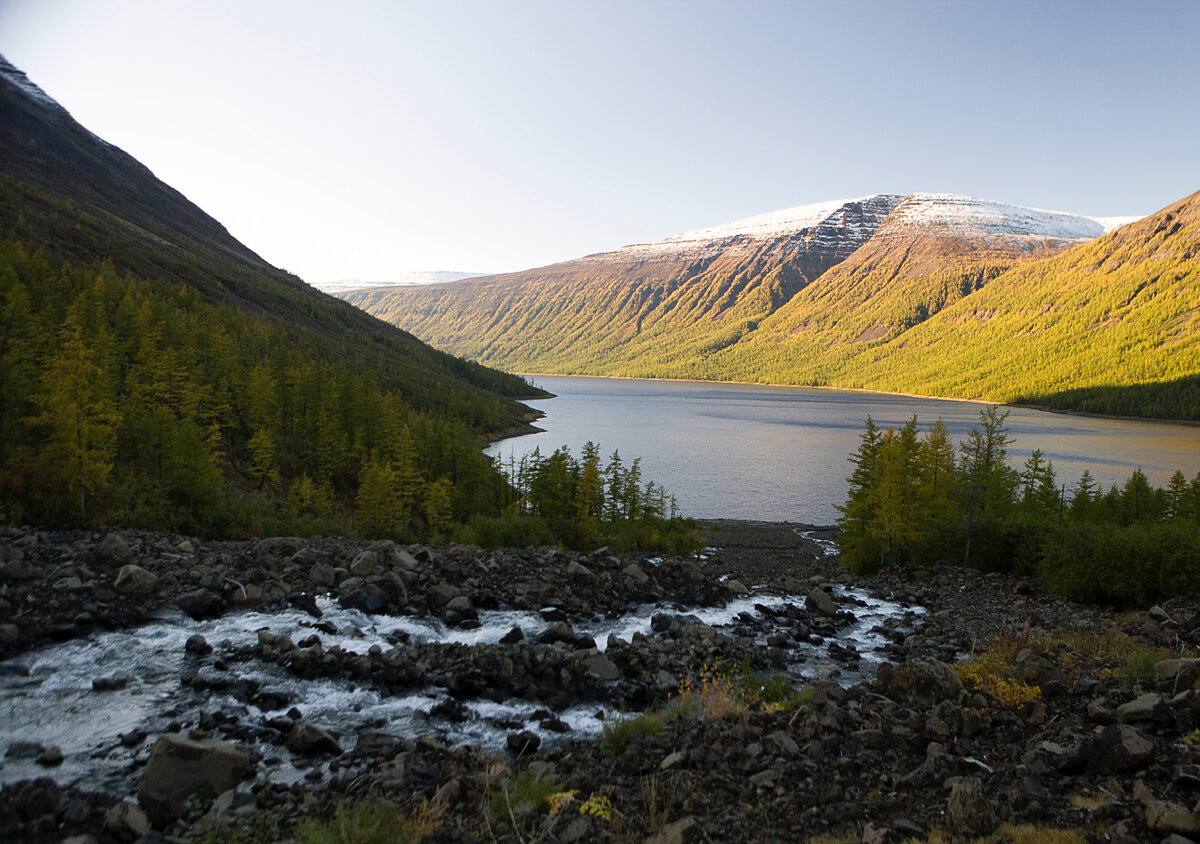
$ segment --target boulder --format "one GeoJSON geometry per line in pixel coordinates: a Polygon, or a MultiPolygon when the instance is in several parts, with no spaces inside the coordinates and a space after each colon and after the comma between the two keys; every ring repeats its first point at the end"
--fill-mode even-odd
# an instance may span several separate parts
{"type": "Polygon", "coordinates": [[[813,613],[824,616],[833,616],[836,612],[836,606],[830,594],[823,588],[817,587],[810,592],[805,601],[805,605],[806,609],[813,613]]]}
{"type": "Polygon", "coordinates": [[[946,815],[949,827],[953,832],[974,837],[990,833],[998,823],[998,818],[984,795],[982,780],[976,777],[963,777],[952,780],[951,792],[947,802],[946,815]]]}
{"type": "Polygon", "coordinates": [[[104,536],[97,545],[93,553],[93,560],[99,564],[110,568],[123,565],[132,558],[132,552],[127,542],[120,534],[110,533],[104,536]]]}
{"type": "Polygon", "coordinates": [[[650,580],[649,576],[637,563],[632,563],[622,570],[622,575],[628,580],[638,585],[644,585],[650,580]]]}
{"type": "Polygon", "coordinates": [[[507,736],[506,743],[510,752],[519,755],[536,751],[540,745],[541,738],[534,732],[528,730],[524,730],[516,733],[511,733],[507,736]]]}
{"type": "Polygon", "coordinates": [[[149,595],[154,591],[158,583],[158,577],[142,567],[132,564],[126,564],[120,568],[114,583],[114,589],[119,593],[127,596],[138,597],[149,595]]]}
{"type": "Polygon", "coordinates": [[[603,682],[614,681],[620,678],[621,674],[620,670],[612,661],[602,654],[599,654],[588,658],[583,661],[583,667],[591,677],[603,682]]]}
{"type": "Polygon", "coordinates": [[[285,741],[285,746],[294,753],[302,755],[322,755],[329,754],[338,755],[342,754],[342,748],[336,738],[327,731],[309,722],[300,722],[291,729],[285,741]]]}
{"type": "Polygon", "coordinates": [[[376,614],[384,612],[388,606],[388,599],[385,593],[375,585],[365,585],[346,594],[339,600],[342,606],[349,609],[356,609],[369,614],[376,614]]]}
{"type": "Polygon", "coordinates": [[[127,800],[123,800],[110,808],[105,817],[104,831],[120,841],[134,841],[150,833],[151,829],[150,820],[141,807],[127,800]]]}
{"type": "Polygon", "coordinates": [[[643,844],[699,844],[708,840],[698,821],[690,816],[666,825],[656,834],[644,839],[643,844]]]}
{"type": "Polygon", "coordinates": [[[1169,685],[1177,685],[1181,689],[1190,688],[1200,677],[1200,658],[1184,658],[1182,659],[1168,659],[1157,662],[1153,667],[1153,673],[1157,683],[1169,685]]]}
{"type": "Polygon", "coordinates": [[[191,618],[196,621],[220,617],[227,606],[221,594],[203,589],[199,589],[180,596],[177,600],[176,605],[191,618]]]}
{"type": "Polygon", "coordinates": [[[334,568],[323,562],[317,562],[311,567],[308,577],[310,583],[317,588],[331,588],[336,585],[336,573],[334,568]]]}
{"type": "Polygon", "coordinates": [[[741,581],[732,579],[724,583],[724,588],[729,594],[740,597],[749,595],[751,590],[741,581]]]}
{"type": "Polygon", "coordinates": [[[196,633],[189,637],[185,643],[185,651],[190,654],[201,656],[211,653],[213,649],[202,634],[196,633]]]}
{"type": "Polygon", "coordinates": [[[876,691],[886,697],[914,706],[928,706],[955,698],[965,690],[961,681],[952,666],[930,658],[919,658],[897,665],[886,663],[880,666],[874,683],[876,691]]]}
{"type": "Polygon", "coordinates": [[[1170,709],[1159,695],[1152,693],[1143,693],[1133,700],[1117,706],[1116,713],[1117,720],[1122,723],[1152,722],[1156,721],[1163,722],[1169,720],[1171,716],[1170,709]]]}
{"type": "Polygon", "coordinates": [[[209,739],[195,740],[176,734],[165,734],[158,739],[151,751],[137,790],[138,800],[155,826],[161,827],[185,813],[188,798],[195,797],[206,802],[236,786],[242,779],[250,763],[249,754],[234,743],[209,739]]]}
{"type": "Polygon", "coordinates": [[[379,562],[378,554],[371,550],[364,550],[357,554],[354,558],[349,567],[350,572],[355,576],[366,577],[372,574],[379,562]]]}
{"type": "Polygon", "coordinates": [[[434,608],[440,608],[446,605],[453,599],[463,594],[462,590],[458,587],[446,582],[442,582],[428,588],[426,595],[427,602],[434,608]]]}
{"type": "Polygon", "coordinates": [[[1089,770],[1095,773],[1115,773],[1137,769],[1143,767],[1151,761],[1154,751],[1154,742],[1144,736],[1132,727],[1124,724],[1114,724],[1105,727],[1098,732],[1089,756],[1089,770]]]}
{"type": "Polygon", "coordinates": [[[577,582],[589,582],[595,579],[595,574],[585,566],[576,561],[571,561],[568,565],[566,571],[568,578],[577,582]]]}
{"type": "Polygon", "coordinates": [[[58,745],[51,745],[44,750],[35,761],[43,767],[55,767],[62,764],[64,760],[64,755],[61,749],[58,745]]]}
{"type": "Polygon", "coordinates": [[[1193,838],[1200,836],[1200,818],[1189,809],[1176,803],[1166,801],[1152,800],[1146,805],[1145,812],[1147,826],[1154,832],[1179,834],[1193,838]]]}

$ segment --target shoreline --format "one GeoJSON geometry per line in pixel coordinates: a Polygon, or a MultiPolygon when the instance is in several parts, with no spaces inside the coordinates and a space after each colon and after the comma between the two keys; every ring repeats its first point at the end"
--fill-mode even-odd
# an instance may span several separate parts
{"type": "MultiPolygon", "coordinates": [[[[511,372],[523,378],[545,377],[605,379],[614,380],[638,381],[762,387],[776,389],[806,390],[889,396],[918,399],[924,399],[1025,409],[1061,415],[1119,421],[1200,427],[1200,420],[1192,420],[1105,414],[1088,411],[1053,408],[1046,405],[979,398],[969,398],[840,386],[787,384],[771,382],[685,378],[556,373],[550,372],[511,372]]],[[[538,401],[546,399],[529,399],[538,401]]]]}

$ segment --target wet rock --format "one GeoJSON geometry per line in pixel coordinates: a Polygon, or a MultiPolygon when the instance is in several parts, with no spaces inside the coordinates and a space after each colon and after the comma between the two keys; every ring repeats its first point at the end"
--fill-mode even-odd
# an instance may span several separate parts
{"type": "Polygon", "coordinates": [[[433,707],[430,711],[430,716],[444,718],[455,723],[460,723],[465,722],[468,718],[470,713],[465,704],[453,698],[445,698],[433,707]]]}
{"type": "Polygon", "coordinates": [[[151,830],[151,824],[147,815],[140,806],[126,800],[122,800],[110,808],[106,814],[104,826],[105,831],[120,841],[135,841],[149,834],[151,830]]]}
{"type": "Polygon", "coordinates": [[[1154,742],[1144,736],[1132,727],[1122,724],[1114,724],[1105,727],[1099,732],[1093,745],[1089,760],[1089,770],[1099,773],[1114,773],[1139,769],[1148,764],[1152,760],[1154,749],[1154,742]]]}
{"type": "Polygon", "coordinates": [[[875,685],[877,692],[887,697],[914,706],[927,706],[955,698],[964,691],[962,682],[952,667],[937,660],[926,658],[917,658],[898,665],[884,663],[878,670],[875,685]]]}
{"type": "Polygon", "coordinates": [[[10,744],[5,754],[5,758],[14,759],[34,759],[44,752],[44,746],[37,742],[24,740],[17,740],[10,744]]]}
{"type": "Polygon", "coordinates": [[[189,797],[207,801],[232,788],[240,782],[250,762],[249,755],[234,743],[208,739],[196,740],[175,734],[164,734],[155,742],[138,786],[137,797],[153,824],[160,827],[183,814],[189,797]]]}
{"type": "Polygon", "coordinates": [[[520,755],[536,751],[540,745],[541,741],[540,737],[534,732],[527,730],[508,734],[506,740],[506,744],[510,752],[516,755],[520,755]]]}
{"type": "Polygon", "coordinates": [[[830,617],[836,614],[837,608],[830,594],[824,588],[818,587],[810,591],[805,601],[805,608],[814,613],[823,616],[830,617]]]}
{"type": "Polygon", "coordinates": [[[454,613],[461,619],[476,619],[478,615],[476,608],[468,597],[464,595],[458,595],[447,602],[444,609],[446,613],[454,613]]]}
{"type": "Polygon", "coordinates": [[[514,644],[524,640],[525,636],[523,629],[519,626],[513,626],[499,641],[500,644],[514,644]]]}
{"type": "Polygon", "coordinates": [[[114,588],[118,593],[132,597],[142,597],[152,594],[158,586],[158,577],[142,567],[132,564],[128,564],[121,567],[114,582],[114,588]]]}
{"type": "Polygon", "coordinates": [[[176,604],[181,610],[194,620],[198,621],[220,617],[224,613],[226,606],[224,599],[220,594],[204,589],[199,589],[182,595],[177,599],[176,604]]]}
{"type": "Polygon", "coordinates": [[[95,691],[115,691],[123,689],[129,685],[133,680],[133,675],[128,672],[120,671],[111,675],[93,679],[92,688],[95,691]]]}
{"type": "Polygon", "coordinates": [[[191,636],[186,640],[185,647],[185,651],[190,654],[203,656],[212,652],[213,648],[207,641],[203,635],[196,633],[191,636]]]}
{"type": "Polygon", "coordinates": [[[343,596],[340,600],[342,606],[349,609],[356,609],[369,614],[378,614],[384,612],[388,605],[387,596],[377,586],[367,585],[356,589],[343,596]]]}
{"type": "Polygon", "coordinates": [[[108,533],[99,542],[93,552],[93,560],[100,565],[111,568],[123,565],[133,558],[132,552],[127,542],[119,533],[108,533]]]}
{"type": "Polygon", "coordinates": [[[328,754],[339,755],[343,752],[341,746],[335,737],[327,731],[311,723],[302,721],[291,729],[285,741],[285,746],[294,753],[301,755],[324,755],[328,754]]]}
{"type": "Polygon", "coordinates": [[[990,833],[998,823],[998,818],[984,795],[982,779],[974,777],[955,778],[951,786],[951,792],[947,802],[946,815],[948,824],[951,830],[957,833],[970,836],[976,836],[990,833]]]}
{"type": "Polygon", "coordinates": [[[62,764],[64,760],[64,755],[61,749],[58,745],[51,745],[44,750],[36,759],[36,763],[43,767],[55,767],[62,764]]]}
{"type": "Polygon", "coordinates": [[[740,597],[750,595],[750,590],[744,583],[739,580],[731,579],[724,583],[725,590],[732,595],[740,597]]]}

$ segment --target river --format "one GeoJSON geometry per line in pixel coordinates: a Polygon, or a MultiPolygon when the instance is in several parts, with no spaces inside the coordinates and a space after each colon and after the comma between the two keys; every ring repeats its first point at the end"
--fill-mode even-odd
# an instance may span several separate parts
{"type": "MultiPolygon", "coordinates": [[[[957,444],[979,420],[981,403],[873,393],[723,383],[640,380],[569,376],[534,376],[530,380],[557,397],[526,403],[546,414],[537,424],[544,432],[494,443],[486,452],[505,463],[539,447],[544,455],[565,444],[577,456],[586,441],[598,443],[605,459],[617,449],[626,463],[640,456],[644,478],[666,486],[684,515],[700,518],[732,518],[831,524],[838,517],[833,505],[844,502],[850,455],[857,447],[868,413],[881,428],[899,427],[915,413],[923,431],[940,416],[957,444]]],[[[1191,480],[1200,470],[1200,426],[1093,418],[1014,407],[1009,409],[1010,462],[1018,468],[1037,447],[1053,462],[1059,482],[1070,490],[1086,469],[1106,487],[1124,483],[1135,469],[1142,468],[1153,486],[1164,486],[1177,468],[1191,480]]]]}

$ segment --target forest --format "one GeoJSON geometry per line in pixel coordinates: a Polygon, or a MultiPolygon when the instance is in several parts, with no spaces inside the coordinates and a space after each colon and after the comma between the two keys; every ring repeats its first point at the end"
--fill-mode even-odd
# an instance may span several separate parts
{"type": "Polygon", "coordinates": [[[940,418],[921,433],[915,415],[902,428],[880,430],[868,415],[858,449],[850,457],[853,467],[846,501],[840,508],[838,543],[845,563],[860,572],[874,572],[886,566],[952,564],[1035,576],[1055,594],[1071,600],[1142,607],[1176,596],[1200,597],[1200,473],[1190,479],[1177,470],[1164,488],[1153,488],[1142,470],[1135,470],[1124,484],[1103,490],[1087,470],[1071,487],[1057,479],[1052,462],[1037,448],[1019,469],[1006,460],[1011,439],[1005,426],[1007,413],[990,404],[956,451],[940,418]]]}
{"type": "MultiPolygon", "coordinates": [[[[0,521],[54,526],[115,524],[202,535],[245,536],[324,533],[450,540],[473,518],[505,519],[520,512],[524,494],[482,455],[483,436],[516,423],[515,404],[483,390],[468,389],[432,372],[400,379],[392,353],[390,379],[349,355],[344,363],[292,324],[209,299],[191,286],[118,273],[110,260],[74,265],[12,237],[0,242],[0,476],[0,521]]],[[[628,497],[638,485],[614,467],[608,485],[628,497]]],[[[653,508],[640,505],[621,514],[624,522],[639,523],[653,508]]],[[[530,514],[555,522],[555,512],[541,500],[530,514]]],[[[554,545],[555,532],[540,537],[554,545]]],[[[573,535],[576,544],[593,533],[573,535]]]]}

